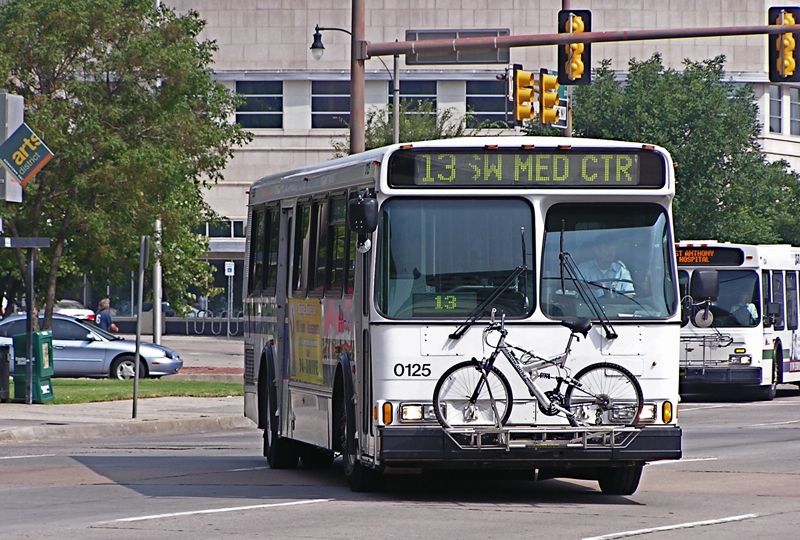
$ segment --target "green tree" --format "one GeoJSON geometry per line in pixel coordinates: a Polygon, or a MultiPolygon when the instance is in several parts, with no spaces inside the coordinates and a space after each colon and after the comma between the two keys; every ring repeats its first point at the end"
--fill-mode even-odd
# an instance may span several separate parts
{"type": "Polygon", "coordinates": [[[735,85],[724,80],[724,56],[700,62],[685,61],[683,71],[665,68],[658,54],[646,61],[630,61],[627,81],[616,79],[609,60],[604,60],[596,71],[591,85],[576,87],[574,94],[574,132],[576,136],[637,141],[664,146],[674,159],[677,184],[674,205],[676,235],[678,239],[715,239],[726,241],[761,243],[798,240],[797,219],[790,212],[799,196],[797,175],[788,170],[786,163],[767,163],[757,140],[761,128],[752,89],[747,85],[735,85]]]}
{"type": "MultiPolygon", "coordinates": [[[[475,128],[467,127],[472,114],[460,115],[452,108],[437,112],[434,103],[422,101],[404,102],[400,101],[399,142],[405,142],[451,138],[477,135],[487,129],[493,129],[499,127],[487,123],[481,124],[475,128]]],[[[365,120],[365,146],[366,150],[382,147],[393,143],[393,127],[392,104],[384,108],[371,108],[367,113],[365,120]]],[[[349,154],[349,134],[343,139],[336,139],[332,141],[335,157],[342,157],[349,154]]]]}
{"type": "MultiPolygon", "coordinates": [[[[100,280],[123,282],[137,266],[139,236],[152,234],[155,218],[162,217],[164,287],[180,305],[186,284],[210,278],[210,267],[201,259],[207,247],[203,238],[192,231],[214,215],[203,200],[202,192],[218,180],[234,146],[247,142],[249,135],[228,121],[236,106],[236,97],[213,79],[211,69],[215,43],[198,39],[205,24],[194,11],[180,16],[167,7],[155,8],[152,0],[11,0],[0,8],[0,72],[5,90],[25,97],[27,122],[55,153],[55,158],[26,186],[23,203],[2,208],[8,230],[15,236],[43,236],[51,238],[51,248],[39,253],[48,325],[59,279],[87,271],[100,280]]],[[[22,271],[23,253],[17,253],[17,272],[22,271]]]]}

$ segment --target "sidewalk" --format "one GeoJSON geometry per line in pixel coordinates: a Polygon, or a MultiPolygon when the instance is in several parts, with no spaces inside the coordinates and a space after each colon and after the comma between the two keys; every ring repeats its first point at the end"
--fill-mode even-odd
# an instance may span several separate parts
{"type": "MultiPolygon", "coordinates": [[[[30,405],[15,403],[0,403],[0,444],[12,442],[26,442],[70,438],[86,439],[125,435],[135,436],[153,434],[204,432],[255,426],[250,420],[244,417],[242,396],[221,398],[200,398],[172,397],[139,399],[137,405],[137,419],[132,419],[132,400],[66,405],[30,405]]],[[[173,380],[182,379],[212,380],[242,383],[243,374],[243,342],[241,337],[233,338],[198,336],[168,336],[162,336],[162,344],[177,350],[184,362],[184,366],[178,374],[168,377],[173,380]]],[[[142,336],[142,342],[152,342],[152,336],[142,336]]],[[[122,335],[128,339],[135,340],[135,336],[122,335]]]]}

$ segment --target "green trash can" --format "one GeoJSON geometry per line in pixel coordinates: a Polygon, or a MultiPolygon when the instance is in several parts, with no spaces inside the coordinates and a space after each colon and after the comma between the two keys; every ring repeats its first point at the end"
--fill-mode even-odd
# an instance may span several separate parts
{"type": "MultiPolygon", "coordinates": [[[[52,335],[50,330],[33,332],[32,336],[34,361],[33,368],[33,386],[32,403],[43,403],[54,399],[51,381],[54,371],[53,358],[52,335]]],[[[26,397],[27,377],[27,334],[13,335],[14,363],[14,371],[13,375],[15,399],[16,402],[24,402],[26,397]]]]}

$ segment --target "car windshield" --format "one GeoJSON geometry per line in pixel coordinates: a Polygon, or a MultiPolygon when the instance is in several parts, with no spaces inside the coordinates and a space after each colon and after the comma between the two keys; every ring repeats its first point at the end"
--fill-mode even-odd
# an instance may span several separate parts
{"type": "Polygon", "coordinates": [[[552,207],[547,213],[541,283],[542,309],[547,316],[560,319],[574,316],[595,318],[595,314],[578,290],[578,286],[562,268],[559,255],[561,247],[572,256],[578,270],[577,278],[587,293],[594,295],[607,316],[613,319],[634,319],[665,318],[674,313],[677,303],[672,263],[672,250],[667,215],[663,207],[651,204],[560,204],[552,207]]]}
{"type": "MultiPolygon", "coordinates": [[[[376,286],[378,309],[389,318],[459,318],[468,314],[497,289],[522,262],[522,227],[525,231],[524,236],[527,265],[531,267],[533,227],[532,208],[525,200],[505,198],[491,199],[416,199],[396,198],[385,203],[382,208],[376,286]]],[[[493,305],[511,317],[524,317],[532,311],[534,283],[530,269],[526,281],[522,275],[496,299],[493,305]]]]}

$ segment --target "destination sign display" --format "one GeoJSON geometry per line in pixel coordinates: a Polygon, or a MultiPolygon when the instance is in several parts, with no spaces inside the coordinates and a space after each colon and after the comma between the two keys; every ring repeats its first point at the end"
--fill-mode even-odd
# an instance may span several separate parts
{"type": "Polygon", "coordinates": [[[744,254],[742,250],[738,248],[718,247],[676,247],[676,256],[678,265],[695,266],[740,266],[744,261],[744,254]]]}
{"type": "Polygon", "coordinates": [[[529,149],[413,149],[396,152],[389,160],[389,182],[392,187],[475,188],[576,188],[590,189],[659,188],[665,185],[665,163],[660,155],[651,151],[600,149],[595,150],[529,149]]]}

